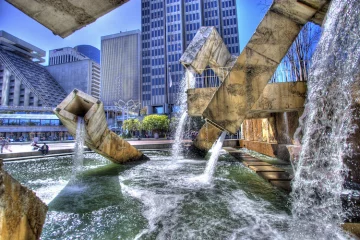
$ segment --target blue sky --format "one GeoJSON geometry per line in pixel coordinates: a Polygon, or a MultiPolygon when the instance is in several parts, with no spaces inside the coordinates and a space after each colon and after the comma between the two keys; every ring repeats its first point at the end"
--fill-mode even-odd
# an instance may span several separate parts
{"type": "MultiPolygon", "coordinates": [[[[100,49],[101,36],[117,33],[121,31],[125,31],[137,29],[141,29],[141,0],[132,0],[118,8],[103,16],[93,23],[81,29],[64,39],[55,35],[49,30],[8,3],[4,0],[0,0],[0,30],[3,30],[46,51],[48,56],[48,50],[64,47],[73,47],[82,44],[86,44],[94,46],[100,49]]],[[[266,10],[263,4],[267,0],[237,0],[239,30],[240,48],[244,47],[254,32],[264,15],[266,10]]],[[[47,57],[46,62],[47,65],[47,57]]]]}

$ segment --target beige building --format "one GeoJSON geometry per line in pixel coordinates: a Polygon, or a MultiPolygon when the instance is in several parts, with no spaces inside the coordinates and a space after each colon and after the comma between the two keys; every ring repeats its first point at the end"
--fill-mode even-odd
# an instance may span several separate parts
{"type": "Polygon", "coordinates": [[[114,102],[120,100],[127,101],[131,100],[140,101],[140,78],[141,74],[140,51],[141,34],[140,30],[135,30],[101,37],[101,99],[105,106],[114,106],[114,102]]]}

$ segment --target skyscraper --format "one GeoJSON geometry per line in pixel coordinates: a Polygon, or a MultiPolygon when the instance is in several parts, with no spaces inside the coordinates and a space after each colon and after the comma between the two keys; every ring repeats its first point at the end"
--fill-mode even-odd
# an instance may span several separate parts
{"type": "Polygon", "coordinates": [[[168,105],[174,105],[176,100],[175,96],[179,89],[179,84],[184,72],[182,65],[178,61],[200,26],[215,26],[227,45],[229,50],[232,54],[239,54],[238,25],[236,11],[236,0],[230,0],[142,0],[142,105],[148,107],[148,113],[169,113],[168,105]]]}
{"type": "Polygon", "coordinates": [[[135,30],[101,37],[101,99],[105,106],[114,106],[114,103],[120,100],[127,101],[131,100],[138,101],[140,100],[140,70],[141,66],[140,57],[140,30],[135,30]]]}
{"type": "MultiPolygon", "coordinates": [[[[86,93],[91,95],[96,98],[100,98],[100,65],[84,53],[79,52],[77,47],[74,48],[68,47],[58,49],[50,50],[49,53],[49,66],[46,67],[50,73],[68,94],[75,88],[76,88],[86,93]]],[[[92,50],[100,55],[100,51],[94,47],[87,45],[80,45],[92,50]]]]}

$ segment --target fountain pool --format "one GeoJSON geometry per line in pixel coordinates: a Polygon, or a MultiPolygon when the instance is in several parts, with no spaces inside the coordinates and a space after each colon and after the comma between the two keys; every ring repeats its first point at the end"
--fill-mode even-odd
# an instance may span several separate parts
{"type": "Polygon", "coordinates": [[[202,159],[173,160],[170,151],[148,151],[144,154],[150,157],[150,161],[139,163],[135,165],[116,165],[96,154],[85,154],[83,172],[78,174],[76,178],[71,179],[73,161],[72,157],[51,157],[35,161],[9,162],[5,163],[5,168],[12,176],[31,189],[50,207],[48,212],[41,239],[191,239],[286,239],[291,213],[287,195],[274,187],[230,156],[224,154],[220,157],[212,184],[204,184],[190,180],[204,172],[206,161],[202,159]]]}

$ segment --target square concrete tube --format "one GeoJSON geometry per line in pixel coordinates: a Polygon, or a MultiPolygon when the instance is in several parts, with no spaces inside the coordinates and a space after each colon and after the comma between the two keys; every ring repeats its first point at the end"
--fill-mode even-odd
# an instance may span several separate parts
{"type": "Polygon", "coordinates": [[[256,172],[284,172],[284,170],[276,167],[270,166],[249,166],[250,169],[256,172]]]}
{"type": "Polygon", "coordinates": [[[243,164],[247,166],[247,167],[254,166],[271,166],[271,164],[261,161],[243,161],[243,164]]]}
{"type": "Polygon", "coordinates": [[[286,172],[258,172],[258,175],[269,181],[289,181],[292,179],[288,176],[290,175],[286,172]]]}

